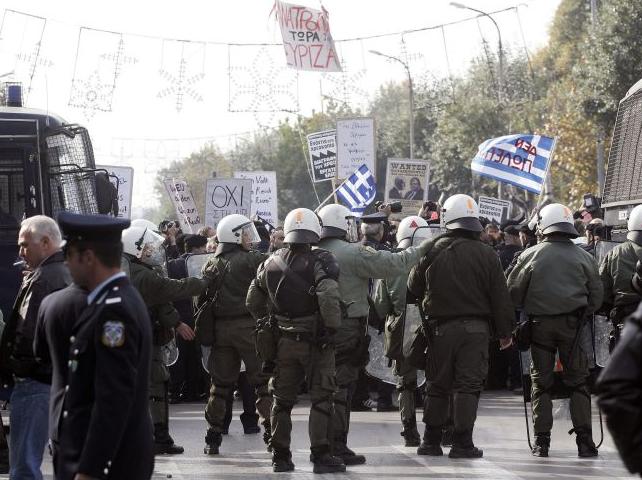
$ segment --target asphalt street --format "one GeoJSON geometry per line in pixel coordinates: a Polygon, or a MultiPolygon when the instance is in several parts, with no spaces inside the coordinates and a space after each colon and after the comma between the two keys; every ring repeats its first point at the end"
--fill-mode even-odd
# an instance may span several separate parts
{"type": "MultiPolygon", "coordinates": [[[[623,466],[607,432],[598,459],[578,460],[574,438],[566,433],[571,428],[567,410],[563,404],[556,402],[555,426],[552,438],[550,457],[546,459],[532,458],[527,443],[522,398],[509,393],[485,393],[482,397],[475,435],[475,443],[484,450],[484,458],[476,460],[451,460],[447,457],[423,457],[416,455],[416,449],[403,447],[398,412],[358,412],[353,414],[349,443],[354,450],[367,456],[367,464],[348,468],[345,474],[325,475],[321,478],[362,479],[388,479],[407,480],[424,478],[445,479],[549,479],[554,478],[599,480],[603,479],[632,478],[623,466]]],[[[293,411],[293,458],[296,468],[293,473],[275,474],[271,471],[270,456],[265,449],[260,435],[244,435],[238,417],[241,406],[239,401],[235,402],[235,416],[230,428],[230,434],[225,436],[219,456],[208,457],[203,454],[203,442],[206,426],[203,416],[204,404],[181,404],[171,406],[170,429],[177,443],[185,446],[185,455],[156,457],[155,480],[171,478],[177,480],[286,478],[304,479],[321,477],[313,474],[310,462],[307,426],[309,401],[304,397],[293,411]]],[[[47,479],[52,478],[50,461],[47,457],[44,464],[47,479]]],[[[594,437],[599,441],[599,422],[594,418],[594,437]]],[[[421,429],[421,412],[417,411],[418,420],[421,429]]]]}
{"type": "MultiPolygon", "coordinates": [[[[571,427],[567,411],[562,403],[556,402],[556,423],[551,446],[551,456],[547,459],[532,458],[527,444],[522,397],[507,393],[503,394],[485,394],[482,399],[474,441],[484,450],[484,458],[477,460],[451,460],[446,456],[439,458],[417,456],[415,448],[403,447],[398,413],[357,412],[353,414],[349,443],[354,450],[367,456],[367,464],[349,468],[346,474],[326,476],[331,477],[357,479],[390,479],[439,478],[443,479],[476,478],[508,479],[571,478],[597,479],[604,478],[631,478],[622,464],[607,432],[604,444],[597,459],[578,460],[574,437],[566,434],[571,427]]],[[[293,411],[293,460],[296,466],[295,472],[290,474],[275,474],[271,472],[270,459],[259,435],[243,435],[237,411],[229,435],[225,438],[219,458],[207,458],[202,453],[202,443],[206,426],[202,416],[203,406],[197,404],[176,406],[172,411],[171,428],[177,441],[182,442],[187,452],[181,457],[157,457],[155,479],[169,478],[190,480],[203,479],[246,479],[263,478],[267,475],[277,478],[315,478],[309,459],[309,447],[307,430],[308,404],[307,399],[303,399],[293,411]]],[[[593,427],[599,436],[599,422],[593,427]]],[[[421,426],[421,412],[417,411],[418,421],[421,426]]]]}

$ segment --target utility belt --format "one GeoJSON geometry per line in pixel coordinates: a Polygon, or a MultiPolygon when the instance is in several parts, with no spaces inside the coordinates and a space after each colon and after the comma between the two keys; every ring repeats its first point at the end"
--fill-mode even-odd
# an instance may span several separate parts
{"type": "Polygon", "coordinates": [[[319,316],[316,312],[308,315],[293,317],[278,314],[274,314],[273,316],[278,326],[280,331],[284,332],[305,333],[313,334],[317,328],[317,324],[319,320],[319,316]]]}
{"type": "Polygon", "coordinates": [[[532,345],[546,350],[550,350],[550,347],[532,341],[532,330],[535,324],[534,320],[539,319],[548,319],[573,318],[578,321],[578,333],[579,333],[586,311],[586,307],[580,307],[570,312],[544,315],[537,314],[529,315],[527,319],[519,323],[513,332],[513,339],[515,344],[520,351],[527,351],[532,345]]]}

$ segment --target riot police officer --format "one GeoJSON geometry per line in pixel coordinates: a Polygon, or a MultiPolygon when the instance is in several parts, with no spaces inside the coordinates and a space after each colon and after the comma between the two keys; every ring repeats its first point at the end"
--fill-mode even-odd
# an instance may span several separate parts
{"type": "MultiPolygon", "coordinates": [[[[397,387],[401,419],[403,427],[401,434],[405,441],[405,446],[420,446],[420,437],[417,429],[415,407],[415,395],[417,387],[417,369],[411,366],[404,360],[403,349],[405,323],[411,320],[406,317],[407,291],[407,281],[410,268],[404,274],[394,277],[390,277],[378,282],[374,297],[374,303],[379,318],[386,318],[384,332],[384,346],[388,347],[384,353],[394,361],[394,373],[398,378],[397,387]]],[[[401,221],[397,230],[396,238],[399,249],[405,249],[417,244],[431,236],[427,221],[418,216],[408,216],[401,221]]]]}
{"type": "Polygon", "coordinates": [[[430,249],[411,272],[408,281],[408,290],[420,299],[427,319],[427,335],[432,352],[429,356],[426,371],[428,381],[424,409],[424,422],[426,426],[423,441],[418,450],[418,454],[438,456],[443,454],[441,446],[443,428],[449,415],[449,395],[453,395],[452,414],[454,425],[450,458],[480,458],[484,453],[473,444],[473,433],[479,398],[488,370],[488,345],[491,328],[498,337],[503,348],[511,345],[510,334],[514,314],[506,286],[502,268],[494,249],[480,241],[480,233],[483,229],[479,219],[479,207],[471,196],[460,194],[449,197],[444,203],[440,217],[448,232],[432,240],[430,249]]]}
{"type": "Polygon", "coordinates": [[[634,291],[631,285],[631,279],[635,271],[636,264],[642,257],[642,205],[637,205],[630,213],[627,225],[628,229],[627,240],[614,248],[605,256],[599,266],[599,272],[603,287],[604,301],[604,308],[610,311],[609,315],[618,336],[625,318],[635,310],[641,298],[639,294],[634,291]]]}
{"type": "Polygon", "coordinates": [[[411,247],[401,252],[378,251],[368,246],[352,243],[357,240],[353,214],[345,206],[330,203],[318,211],[323,224],[319,247],[332,252],[337,259],[341,272],[339,279],[339,287],[342,301],[345,307],[342,321],[337,333],[335,346],[338,391],[335,397],[334,451],[348,465],[365,463],[365,457],[354,453],[347,445],[347,439],[349,428],[352,388],[358,377],[359,368],[368,363],[368,339],[366,335],[368,308],[369,279],[403,274],[430,248],[427,240],[418,247],[411,247]]]}
{"type": "Polygon", "coordinates": [[[176,445],[169,433],[169,404],[168,391],[170,374],[163,357],[162,347],[173,339],[173,329],[185,340],[191,340],[195,337],[193,330],[181,321],[178,313],[171,302],[199,295],[207,287],[207,282],[196,278],[187,278],[179,280],[170,279],[162,275],[157,271],[165,262],[163,244],[164,238],[152,230],[155,226],[139,222],[123,231],[122,239],[124,253],[129,262],[129,272],[132,283],[139,292],[148,308],[153,330],[153,344],[149,399],[151,416],[154,424],[154,448],[156,454],[183,454],[183,447],[176,445]]]}
{"type": "Polygon", "coordinates": [[[214,286],[206,295],[215,299],[212,307],[213,319],[214,342],[208,363],[212,384],[205,414],[209,427],[206,434],[204,453],[212,455],[218,454],[225,428],[226,400],[233,390],[241,369],[241,360],[245,364],[248,381],[257,393],[257,410],[265,427],[264,440],[268,443],[270,430],[269,421],[271,400],[267,386],[268,376],[262,373],[253,340],[256,323],[247,309],[245,302],[249,286],[256,275],[258,267],[268,257],[252,248],[261,240],[252,221],[239,213],[225,216],[217,225],[218,246],[213,258],[209,260],[203,268],[203,278],[209,279],[214,286]]]}
{"type": "Polygon", "coordinates": [[[315,473],[344,472],[346,466],[341,459],[331,455],[329,437],[332,425],[333,398],[336,388],[333,338],[341,322],[340,298],[338,285],[339,267],[333,254],[321,249],[312,250],[311,245],[319,243],[321,227],[315,212],[299,207],[288,214],[284,223],[285,243],[288,247],[277,250],[260,266],[247,294],[247,306],[257,320],[271,315],[278,325],[279,337],[276,352],[276,370],[270,382],[274,399],[271,413],[273,468],[275,472],[294,470],[290,452],[291,411],[297,400],[297,391],[306,376],[312,403],[309,418],[309,431],[311,446],[311,459],[315,473]]]}
{"type": "Polygon", "coordinates": [[[586,353],[578,344],[587,318],[602,304],[602,288],[596,263],[592,256],[570,240],[578,236],[570,209],[560,204],[549,204],[539,212],[538,229],[544,237],[543,241],[522,253],[507,280],[511,296],[515,307],[523,310],[532,321],[531,364],[532,396],[534,430],[536,437],[532,453],[539,457],[547,457],[550,445],[550,434],[553,423],[551,393],[554,381],[553,374],[557,351],[563,368],[562,377],[564,384],[571,390],[570,408],[579,457],[592,457],[598,454],[592,438],[590,393],[586,384],[589,365],[586,353]]]}

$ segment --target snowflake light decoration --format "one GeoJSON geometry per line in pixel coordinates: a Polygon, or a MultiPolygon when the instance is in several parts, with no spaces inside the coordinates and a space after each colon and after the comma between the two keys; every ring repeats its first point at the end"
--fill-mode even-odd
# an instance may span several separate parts
{"type": "Polygon", "coordinates": [[[114,83],[105,83],[101,78],[97,69],[89,77],[81,79],[74,79],[72,82],[72,87],[69,105],[82,109],[87,120],[91,120],[97,111],[110,112],[114,89],[114,83]]]}
{"type": "MultiPolygon", "coordinates": [[[[175,100],[175,107],[177,112],[181,112],[184,105],[184,101],[186,96],[197,102],[202,102],[203,98],[193,85],[201,81],[205,76],[204,70],[202,66],[198,72],[194,74],[190,74],[191,63],[186,53],[186,46],[194,42],[180,41],[180,52],[178,55],[178,70],[174,72],[162,67],[159,71],[159,75],[166,81],[168,85],[157,93],[157,98],[162,98],[174,96],[175,100]]],[[[204,44],[198,44],[202,55],[201,62],[204,62],[205,48],[204,44]]]]}
{"type": "Polygon", "coordinates": [[[350,107],[355,107],[365,105],[369,98],[368,92],[362,86],[366,77],[366,70],[362,68],[351,73],[345,60],[342,63],[342,72],[334,73],[322,73],[322,101],[327,100],[338,101],[350,107]],[[323,89],[326,84],[329,88],[323,89]]]}
{"type": "MultiPolygon", "coordinates": [[[[229,112],[244,112],[265,113],[284,112],[295,113],[299,110],[298,87],[298,74],[281,65],[282,61],[277,63],[271,50],[264,46],[258,49],[249,64],[241,66],[232,65],[232,55],[230,49],[229,82],[229,112]]],[[[250,47],[236,47],[241,54],[245,55],[250,47]]]]}

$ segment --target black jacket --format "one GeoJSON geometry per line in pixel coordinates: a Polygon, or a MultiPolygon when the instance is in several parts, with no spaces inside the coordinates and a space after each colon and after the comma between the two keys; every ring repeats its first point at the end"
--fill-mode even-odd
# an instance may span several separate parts
{"type": "MultiPolygon", "coordinates": [[[[71,480],[79,472],[101,479],[149,480],[153,471],[152,427],[148,403],[148,387],[151,357],[151,326],[146,307],[140,295],[124,276],[106,285],[73,325],[71,334],[74,338],[70,345],[68,368],[68,389],[64,396],[62,415],[55,421],[59,443],[54,460],[57,480],[71,480]]],[[[56,339],[48,338],[49,343],[54,343],[56,339]]]]}
{"type": "MultiPolygon", "coordinates": [[[[170,260],[167,265],[168,278],[179,280],[188,277],[186,261],[191,254],[184,254],[176,259],[170,260]]],[[[185,298],[187,299],[175,300],[173,304],[179,314],[180,320],[193,328],[194,324],[193,300],[190,298],[185,298]]]]}
{"type": "Polygon", "coordinates": [[[24,278],[0,343],[0,364],[3,374],[8,375],[14,374],[19,377],[28,377],[44,383],[51,383],[51,368],[49,364],[37,362],[34,354],[33,347],[38,310],[44,298],[51,293],[64,288],[73,282],[64,261],[64,255],[59,251],[47,258],[35,269],[24,278]]]}
{"type": "Polygon", "coordinates": [[[607,425],[622,459],[631,473],[642,473],[642,306],[638,306],[636,312],[629,317],[619,342],[613,352],[608,364],[604,369],[598,379],[597,386],[599,398],[597,403],[605,414],[607,425]]]}
{"type": "Polygon", "coordinates": [[[54,442],[58,441],[57,434],[58,432],[53,420],[60,418],[68,374],[69,346],[73,338],[71,332],[74,324],[79,318],[82,312],[87,306],[87,292],[73,283],[66,288],[49,295],[43,301],[39,310],[34,341],[34,352],[38,361],[44,365],[50,365],[52,369],[51,393],[49,409],[49,427],[50,437],[54,442]]]}

